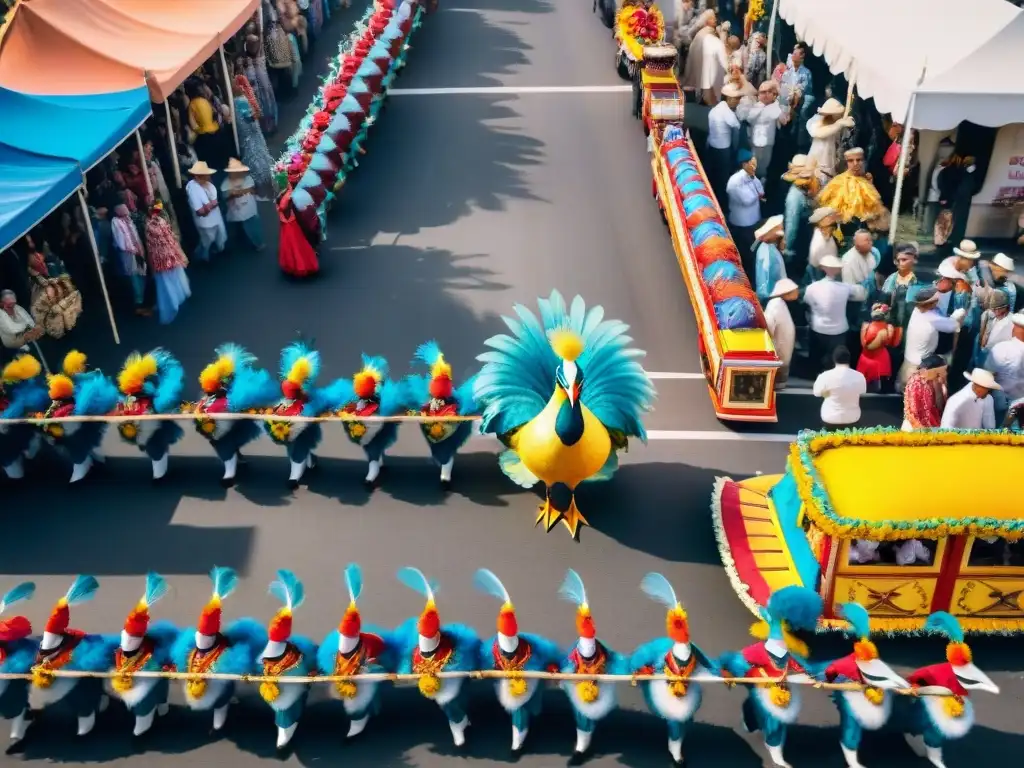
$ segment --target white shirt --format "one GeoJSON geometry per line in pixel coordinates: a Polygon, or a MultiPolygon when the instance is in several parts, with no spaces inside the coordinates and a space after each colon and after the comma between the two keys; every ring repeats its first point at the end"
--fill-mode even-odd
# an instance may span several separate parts
{"type": "Polygon", "coordinates": [[[849,563],[854,564],[867,564],[880,561],[880,556],[878,552],[880,542],[864,539],[854,540],[849,549],[849,563]]]}
{"type": "Polygon", "coordinates": [[[994,317],[990,310],[986,310],[987,317],[983,317],[983,321],[988,332],[985,346],[983,347],[983,351],[991,351],[998,343],[1012,339],[1012,331],[1014,326],[1011,314],[1007,314],[1000,318],[994,317]]]}
{"type": "Polygon", "coordinates": [[[186,191],[190,206],[192,210],[196,226],[205,229],[210,229],[223,226],[224,222],[219,206],[205,216],[201,216],[196,212],[210,201],[217,201],[217,191],[215,186],[209,182],[201,184],[195,179],[191,179],[186,186],[186,191]]]}
{"type": "Polygon", "coordinates": [[[846,425],[856,423],[862,417],[859,401],[861,395],[867,392],[866,379],[864,375],[846,365],[836,365],[833,369],[825,371],[818,376],[813,386],[813,395],[825,398],[821,407],[821,420],[827,424],[834,425],[846,425]]]}
{"type": "Polygon", "coordinates": [[[708,112],[708,145],[715,149],[730,149],[733,139],[732,130],[739,128],[740,123],[735,113],[725,101],[721,101],[708,112]]]}
{"type": "Polygon", "coordinates": [[[830,177],[834,174],[838,162],[839,134],[845,126],[838,125],[838,121],[825,125],[823,116],[816,115],[807,121],[807,130],[813,139],[807,157],[817,160],[818,170],[825,173],[830,177]]]}
{"type": "Polygon", "coordinates": [[[795,325],[786,302],[780,297],[774,297],[767,302],[764,312],[767,329],[772,338],[775,349],[784,364],[790,364],[795,346],[795,325]]]}
{"type": "Polygon", "coordinates": [[[724,42],[716,35],[710,34],[705,37],[701,52],[701,77],[700,86],[702,90],[712,90],[718,95],[724,83],[725,74],[728,69],[728,61],[724,42]]]}
{"type": "Polygon", "coordinates": [[[1012,401],[1024,396],[1024,342],[1015,338],[1000,342],[994,346],[989,354],[984,367],[993,373],[997,381],[1002,387],[1007,398],[1012,401]]]}
{"type": "Polygon", "coordinates": [[[752,227],[761,219],[760,198],[765,192],[759,179],[751,176],[744,170],[740,169],[729,178],[726,190],[729,202],[729,223],[739,227],[752,227]]]}
{"type": "Polygon", "coordinates": [[[878,258],[874,250],[870,251],[866,256],[861,254],[855,248],[851,248],[842,255],[842,279],[844,283],[855,284],[860,284],[872,276],[878,265],[878,258]]]}
{"type": "Polygon", "coordinates": [[[0,344],[9,349],[16,349],[20,346],[17,342],[18,337],[22,335],[27,331],[35,327],[35,321],[27,310],[19,305],[15,305],[13,318],[4,310],[0,308],[0,344]]]}
{"type": "Polygon", "coordinates": [[[804,295],[804,302],[811,311],[809,321],[811,330],[822,335],[834,336],[846,333],[849,329],[846,311],[848,301],[864,301],[867,293],[862,286],[843,283],[831,278],[827,277],[809,284],[804,295]]]}
{"type": "Polygon", "coordinates": [[[977,397],[970,383],[948,398],[940,424],[941,428],[976,429],[995,429],[994,402],[990,394],[981,400],[977,397]]]}
{"type": "Polygon", "coordinates": [[[940,202],[941,194],[938,184],[939,175],[944,169],[946,167],[940,164],[932,171],[930,186],[927,195],[927,202],[932,203],[940,202]]]}
{"type": "Polygon", "coordinates": [[[958,321],[965,314],[963,310],[957,310],[951,317],[947,317],[935,309],[926,311],[915,308],[908,323],[905,341],[905,361],[918,367],[924,358],[934,353],[938,345],[940,332],[947,333],[956,332],[960,327],[958,321]]]}
{"type": "Polygon", "coordinates": [[[824,235],[823,230],[819,228],[815,228],[810,243],[808,260],[810,265],[815,269],[820,268],[820,262],[826,255],[830,255],[838,257],[838,246],[834,237],[824,235]]]}
{"type": "Polygon", "coordinates": [[[774,145],[777,127],[782,116],[782,109],[777,102],[773,102],[766,106],[759,101],[751,105],[742,105],[738,111],[742,119],[750,125],[750,138],[752,146],[761,148],[774,145]]]}
{"type": "MultiPolygon", "coordinates": [[[[254,194],[249,194],[242,197],[234,198],[226,198],[227,213],[225,218],[229,222],[242,222],[258,215],[258,211],[254,194]]],[[[247,189],[254,193],[255,187],[252,177],[247,175],[237,187],[229,178],[223,182],[221,189],[225,196],[231,191],[247,189]]]]}
{"type": "Polygon", "coordinates": [[[897,546],[895,550],[895,555],[896,563],[901,566],[907,566],[917,564],[930,564],[931,560],[931,552],[924,546],[922,542],[916,539],[911,539],[897,546]]]}

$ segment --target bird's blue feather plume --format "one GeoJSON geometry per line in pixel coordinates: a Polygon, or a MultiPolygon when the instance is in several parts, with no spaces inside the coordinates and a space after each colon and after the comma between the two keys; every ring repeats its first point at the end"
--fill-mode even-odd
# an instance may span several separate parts
{"type": "Polygon", "coordinates": [[[925,630],[934,633],[946,636],[951,642],[958,643],[964,642],[964,634],[959,621],[949,613],[944,611],[935,611],[926,619],[925,630]]]}
{"type": "Polygon", "coordinates": [[[227,357],[232,360],[236,371],[242,368],[251,366],[256,363],[256,357],[241,346],[234,343],[227,343],[215,348],[215,355],[218,357],[227,357]]]}
{"type": "Polygon", "coordinates": [[[379,373],[382,379],[386,379],[389,372],[389,367],[385,358],[378,356],[373,356],[362,354],[362,364],[364,369],[372,369],[379,373]]]}
{"type": "Polygon", "coordinates": [[[31,582],[24,582],[15,586],[0,598],[0,614],[4,613],[6,609],[20,602],[30,599],[34,594],[36,587],[35,583],[31,582]]]}
{"type": "Polygon", "coordinates": [[[290,344],[281,351],[280,372],[281,379],[287,378],[294,364],[301,358],[306,358],[310,365],[310,372],[307,382],[312,383],[317,377],[320,371],[321,361],[320,353],[309,344],[303,341],[297,341],[290,344]]]}
{"type": "Polygon", "coordinates": [[[75,402],[74,415],[79,416],[92,416],[105,415],[114,410],[119,399],[119,392],[115,383],[99,371],[92,371],[79,377],[76,382],[75,389],[75,402]]]}
{"type": "Polygon", "coordinates": [[[392,416],[402,414],[409,409],[408,395],[403,382],[396,382],[388,379],[383,382],[380,391],[379,415],[384,416],[392,416]]]}
{"type": "Polygon", "coordinates": [[[0,413],[0,418],[11,419],[24,418],[27,414],[45,411],[50,403],[47,387],[43,385],[41,376],[6,385],[6,389],[9,396],[8,406],[0,413]]]}
{"type": "Polygon", "coordinates": [[[673,587],[666,578],[662,574],[655,572],[650,572],[643,577],[641,584],[641,589],[647,596],[671,610],[680,605],[673,587]]]}
{"type": "Polygon", "coordinates": [[[177,412],[180,407],[185,386],[185,372],[183,367],[175,357],[165,350],[158,348],[149,353],[156,359],[158,367],[158,379],[153,398],[153,408],[158,413],[166,413],[177,412]]]}
{"type": "Polygon", "coordinates": [[[355,401],[354,388],[351,378],[341,378],[321,388],[313,388],[309,395],[309,399],[303,409],[303,416],[318,416],[325,413],[336,411],[355,401]]]}
{"type": "Polygon", "coordinates": [[[159,574],[154,572],[149,572],[146,577],[146,585],[143,600],[147,606],[152,606],[166,595],[169,590],[169,586],[165,578],[159,574]]]}
{"type": "Polygon", "coordinates": [[[454,390],[454,396],[458,409],[458,414],[463,416],[476,415],[478,411],[478,405],[475,399],[474,394],[476,375],[475,375],[454,390]]]}
{"type": "Polygon", "coordinates": [[[506,603],[510,603],[511,599],[509,593],[500,580],[493,572],[488,569],[478,569],[474,575],[473,584],[480,591],[506,603]]]}
{"type": "Polygon", "coordinates": [[[397,575],[398,580],[405,586],[416,592],[428,600],[434,600],[439,586],[434,582],[429,581],[422,571],[417,568],[407,566],[398,570],[397,575]]]}
{"type": "Polygon", "coordinates": [[[428,376],[424,375],[415,374],[407,376],[403,381],[403,385],[407,396],[410,403],[415,405],[422,406],[430,401],[429,386],[430,380],[428,376]]]}
{"type": "Polygon", "coordinates": [[[213,584],[213,594],[221,599],[225,599],[236,589],[238,581],[237,574],[233,568],[215,566],[210,573],[210,578],[213,584]]]}
{"type": "Polygon", "coordinates": [[[305,598],[304,584],[299,580],[295,573],[289,570],[283,569],[277,572],[277,579],[270,584],[269,593],[280,601],[288,610],[294,610],[301,606],[305,598]]]}
{"type": "Polygon", "coordinates": [[[867,610],[860,604],[851,602],[840,605],[840,614],[844,619],[850,623],[852,631],[858,639],[865,639],[870,637],[870,619],[867,610]]]}
{"type": "Polygon", "coordinates": [[[823,605],[821,597],[815,592],[805,587],[795,586],[789,586],[776,591],[770,596],[767,608],[770,623],[786,622],[792,630],[811,631],[815,629],[822,613],[823,605]]]}
{"type": "Polygon", "coordinates": [[[433,366],[438,359],[442,354],[441,350],[436,340],[431,340],[420,345],[416,350],[414,356],[413,363],[422,363],[429,367],[433,366]]]}
{"type": "Polygon", "coordinates": [[[588,604],[586,592],[584,584],[577,572],[572,569],[568,569],[564,580],[559,590],[560,597],[579,606],[588,604]]]}
{"type": "Polygon", "coordinates": [[[229,410],[236,413],[245,411],[255,408],[264,408],[273,406],[280,399],[280,388],[278,384],[267,370],[246,367],[236,370],[227,394],[229,410]]]}
{"type": "Polygon", "coordinates": [[[96,578],[90,575],[78,575],[65,595],[65,600],[69,606],[75,606],[89,601],[94,598],[99,587],[99,583],[96,578]]]}
{"type": "Polygon", "coordinates": [[[358,599],[361,593],[363,586],[363,578],[361,569],[359,565],[355,563],[350,563],[346,568],[344,574],[345,581],[349,594],[351,602],[355,603],[358,599]]]}

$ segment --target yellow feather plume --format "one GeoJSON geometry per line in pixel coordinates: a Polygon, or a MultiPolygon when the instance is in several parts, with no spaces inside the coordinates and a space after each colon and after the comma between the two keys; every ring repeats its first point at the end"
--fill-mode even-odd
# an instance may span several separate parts
{"type": "Polygon", "coordinates": [[[9,383],[25,381],[33,378],[37,376],[41,373],[41,366],[38,360],[30,355],[22,355],[9,363],[4,368],[0,376],[4,382],[9,383]]]}
{"type": "Polygon", "coordinates": [[[372,366],[366,366],[355,375],[355,378],[366,377],[371,377],[378,383],[382,381],[383,377],[382,373],[372,366]]]}
{"type": "Polygon", "coordinates": [[[288,373],[287,380],[292,383],[298,385],[304,384],[311,374],[312,366],[307,358],[301,357],[294,363],[288,373]]]}
{"type": "Polygon", "coordinates": [[[153,356],[148,354],[144,356],[133,352],[127,359],[123,368],[118,377],[118,386],[122,393],[131,394],[139,391],[147,379],[157,373],[158,365],[156,360],[153,356]]]}
{"type": "Polygon", "coordinates": [[[584,341],[580,336],[571,330],[564,329],[560,329],[549,332],[549,342],[556,355],[561,359],[568,362],[575,362],[583,352],[584,348],[584,341]]]}
{"type": "Polygon", "coordinates": [[[64,358],[62,367],[64,375],[71,376],[75,376],[85,372],[87,363],[87,355],[76,350],[71,350],[64,358]]]}
{"type": "Polygon", "coordinates": [[[64,374],[55,374],[48,377],[48,393],[51,400],[60,400],[72,397],[74,393],[74,384],[70,377],[64,374]]]}
{"type": "Polygon", "coordinates": [[[445,361],[443,354],[439,354],[431,369],[431,377],[433,378],[444,377],[451,378],[452,374],[452,367],[445,361]]]}
{"type": "Polygon", "coordinates": [[[234,363],[231,357],[224,356],[219,358],[214,362],[206,366],[201,373],[199,379],[203,391],[210,393],[216,390],[224,379],[230,376],[234,373],[234,363]]]}

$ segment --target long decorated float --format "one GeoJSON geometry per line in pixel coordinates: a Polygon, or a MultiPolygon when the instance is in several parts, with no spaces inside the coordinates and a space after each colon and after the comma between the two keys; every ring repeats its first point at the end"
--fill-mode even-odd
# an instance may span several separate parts
{"type": "Polygon", "coordinates": [[[908,433],[890,429],[802,433],[791,448],[785,473],[739,480],[717,478],[712,501],[714,525],[721,556],[738,596],[751,611],[758,614],[774,591],[796,584],[818,591],[825,605],[822,629],[844,628],[839,605],[857,601],[867,608],[874,626],[891,633],[921,631],[930,613],[940,610],[954,614],[968,632],[1016,634],[1024,630],[1024,499],[995,485],[989,490],[970,483],[923,484],[906,482],[906,478],[952,478],[965,464],[984,466],[991,477],[1011,477],[1024,462],[1024,436],[1001,432],[938,430],[908,433]]]}
{"type": "MultiPolygon", "coordinates": [[[[420,26],[425,7],[417,0],[375,0],[351,33],[341,44],[319,91],[296,132],[287,140],[285,152],[275,165],[275,173],[284,192],[279,202],[282,249],[314,249],[325,236],[327,211],[352,170],[357,166],[368,132],[380,113],[389,88],[406,61],[409,36],[420,26]]],[[[282,258],[282,265],[287,261],[305,261],[282,258]]]]}

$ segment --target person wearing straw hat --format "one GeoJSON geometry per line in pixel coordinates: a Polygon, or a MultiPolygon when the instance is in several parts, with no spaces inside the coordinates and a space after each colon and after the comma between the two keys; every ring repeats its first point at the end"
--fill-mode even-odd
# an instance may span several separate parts
{"type": "Polygon", "coordinates": [[[902,392],[911,376],[916,372],[926,358],[937,353],[941,333],[956,334],[965,314],[965,310],[957,310],[948,316],[939,310],[940,295],[936,286],[926,286],[915,293],[913,300],[915,307],[910,318],[905,336],[904,359],[897,375],[897,391],[902,392]]]}
{"type": "Polygon", "coordinates": [[[197,161],[187,171],[192,177],[185,189],[199,237],[199,242],[194,253],[194,259],[201,261],[209,261],[212,253],[224,252],[227,242],[227,232],[223,216],[219,207],[217,190],[212,181],[215,170],[211,168],[203,161],[197,161]]]}
{"type": "Polygon", "coordinates": [[[1008,305],[1011,311],[1017,311],[1017,286],[1012,279],[1015,273],[1015,261],[1003,253],[998,253],[990,260],[980,260],[979,269],[983,282],[992,290],[998,290],[1006,293],[1008,300],[1008,305]]]}
{"type": "Polygon", "coordinates": [[[808,286],[805,291],[803,300],[809,311],[810,336],[809,341],[811,365],[824,369],[831,367],[834,350],[845,345],[849,327],[846,305],[850,302],[862,302],[866,300],[866,292],[862,286],[842,282],[839,278],[842,271],[842,262],[838,257],[827,255],[818,263],[825,276],[808,286]]]}
{"type": "Polygon", "coordinates": [[[795,345],[796,329],[788,304],[799,299],[799,286],[788,278],[784,277],[774,284],[764,311],[767,330],[771,336],[775,350],[782,362],[775,378],[775,390],[780,391],[786,388],[795,345]]]}
{"type": "Polygon", "coordinates": [[[786,264],[778,247],[783,235],[784,218],[781,214],[769,218],[755,232],[755,255],[754,282],[756,294],[763,307],[771,296],[772,289],[782,279],[786,277],[786,264]]]}
{"type": "Polygon", "coordinates": [[[852,117],[844,116],[845,110],[843,105],[834,98],[829,98],[817,111],[816,115],[807,121],[807,131],[812,140],[808,156],[817,160],[817,176],[820,183],[825,186],[835,175],[838,159],[841,134],[844,129],[854,129],[855,123],[852,117]]]}
{"type": "Polygon", "coordinates": [[[1006,293],[1000,290],[994,290],[989,294],[986,307],[979,326],[979,332],[975,340],[975,345],[972,361],[972,367],[984,366],[987,356],[997,344],[1012,338],[1014,325],[1008,298],[1006,293]]]}
{"type": "Polygon", "coordinates": [[[994,429],[996,425],[994,401],[991,394],[1002,389],[991,372],[981,368],[975,368],[972,372],[963,374],[969,384],[948,398],[940,424],[942,428],[977,430],[982,429],[994,429]]]}
{"type": "Polygon", "coordinates": [[[781,175],[782,181],[791,185],[786,194],[784,204],[785,226],[784,251],[786,259],[797,268],[797,275],[803,266],[803,254],[807,253],[812,233],[806,222],[814,209],[816,198],[820,188],[816,175],[816,161],[806,155],[796,155],[791,159],[786,172],[781,175]]]}
{"type": "Polygon", "coordinates": [[[752,251],[755,239],[755,227],[761,219],[761,204],[765,195],[763,185],[756,175],[758,161],[748,149],[741,149],[737,154],[737,160],[741,166],[729,177],[726,187],[726,194],[728,199],[727,218],[730,230],[748,277],[752,277],[753,269],[752,251]]]}
{"type": "Polygon", "coordinates": [[[820,267],[821,260],[828,255],[839,258],[839,245],[844,238],[838,228],[838,212],[829,207],[817,207],[806,221],[814,227],[807,253],[807,264],[803,277],[805,286],[821,278],[824,274],[820,267]]]}
{"type": "Polygon", "coordinates": [[[968,311],[963,328],[970,330],[975,329],[980,321],[981,307],[979,301],[985,294],[987,290],[982,281],[979,266],[981,254],[973,240],[962,240],[958,247],[953,247],[953,255],[944,261],[952,261],[956,270],[964,274],[955,283],[954,309],[964,308],[968,311]]]}
{"type": "Polygon", "coordinates": [[[221,186],[221,191],[226,201],[226,221],[230,229],[229,236],[235,249],[246,241],[258,252],[265,249],[260,218],[257,206],[255,182],[249,173],[250,169],[236,158],[231,158],[225,169],[226,177],[221,186]]]}
{"type": "Polygon", "coordinates": [[[731,83],[725,85],[722,90],[723,99],[708,112],[708,134],[705,155],[708,177],[719,204],[723,209],[723,214],[728,214],[726,188],[729,178],[735,167],[735,149],[738,144],[740,125],[736,111],[743,93],[731,83]]]}
{"type": "Polygon", "coordinates": [[[994,345],[985,362],[985,367],[993,372],[997,382],[1001,385],[1002,391],[997,391],[994,395],[996,414],[1001,420],[1005,415],[1009,401],[1024,398],[1024,312],[1010,316],[1011,328],[1011,338],[994,345]]]}
{"type": "Polygon", "coordinates": [[[859,147],[854,147],[844,153],[847,169],[827,182],[819,198],[819,204],[835,208],[839,213],[843,224],[855,229],[880,216],[884,209],[883,203],[870,175],[865,172],[865,151],[859,147]]]}

